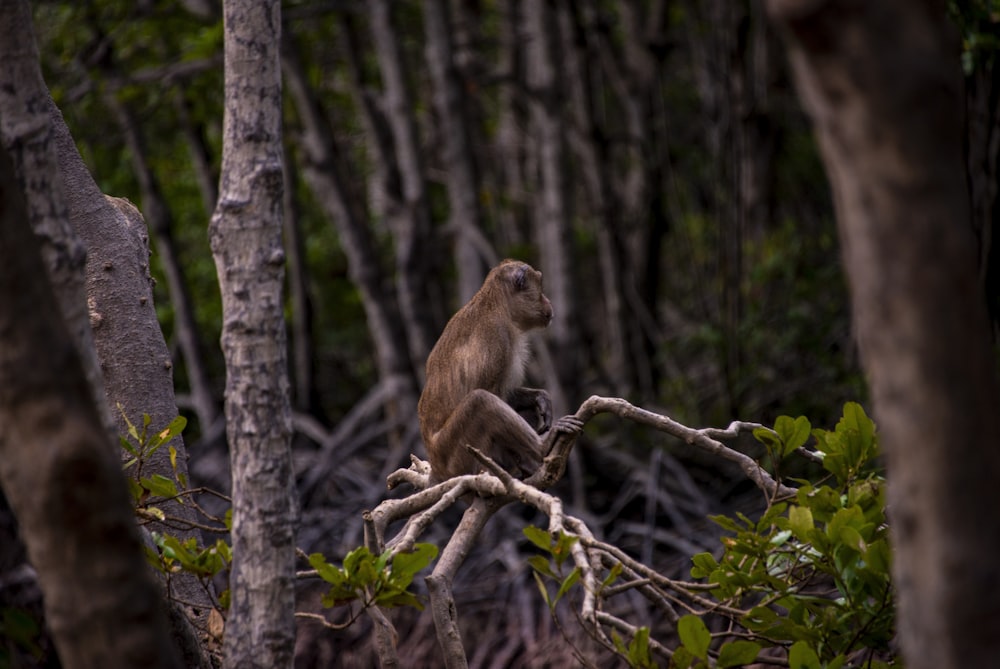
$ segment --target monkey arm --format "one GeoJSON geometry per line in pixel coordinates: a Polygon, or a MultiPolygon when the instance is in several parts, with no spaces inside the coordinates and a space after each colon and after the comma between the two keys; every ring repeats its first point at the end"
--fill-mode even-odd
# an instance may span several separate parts
{"type": "Polygon", "coordinates": [[[543,389],[536,389],[524,387],[511,390],[507,399],[509,405],[531,425],[539,435],[551,429],[553,416],[551,400],[548,392],[543,389]]]}

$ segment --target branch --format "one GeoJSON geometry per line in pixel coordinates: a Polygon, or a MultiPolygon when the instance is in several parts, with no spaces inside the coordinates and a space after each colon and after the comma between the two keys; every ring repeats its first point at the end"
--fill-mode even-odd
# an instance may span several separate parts
{"type": "MultiPolygon", "coordinates": [[[[614,649],[608,630],[612,628],[634,637],[637,628],[606,612],[605,601],[634,590],[675,623],[680,616],[677,609],[698,614],[713,611],[737,618],[745,612],[698,594],[712,586],[669,579],[613,545],[597,540],[584,521],[565,513],[561,499],[544,491],[560,479],[578,434],[562,433],[552,435],[552,444],[539,470],[523,481],[515,478],[470,443],[465,446],[482,465],[485,473],[455,477],[430,486],[430,466],[413,455],[410,468],[395,471],[386,478],[390,489],[406,481],[418,489],[408,497],[384,501],[364,515],[367,540],[372,550],[408,551],[443,512],[460,500],[471,502],[427,581],[438,640],[444,653],[446,666],[466,666],[452,590],[453,579],[489,518],[501,507],[516,500],[543,513],[549,518],[549,532],[577,537],[570,550],[572,565],[580,571],[582,586],[579,613],[581,622],[600,643],[614,649]],[[406,517],[406,524],[392,539],[384,540],[388,525],[406,517]],[[617,584],[604,586],[605,572],[620,568],[623,580],[617,584]]],[[[745,475],[771,500],[795,495],[795,489],[781,484],[760,467],[754,459],[720,442],[765,426],[755,423],[734,421],[726,428],[693,429],[664,416],[635,406],[622,399],[592,396],[582,404],[574,416],[584,424],[599,413],[609,413],[667,433],[712,455],[737,464],[745,475]]],[[[669,657],[671,651],[650,639],[651,648],[669,657]]]]}

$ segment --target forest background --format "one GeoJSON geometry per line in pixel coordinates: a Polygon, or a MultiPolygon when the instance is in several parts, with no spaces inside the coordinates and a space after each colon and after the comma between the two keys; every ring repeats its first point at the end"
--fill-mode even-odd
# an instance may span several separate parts
{"type": "MultiPolygon", "coordinates": [[[[360,513],[385,497],[384,477],[421,450],[414,417],[424,359],[447,318],[477,288],[490,264],[512,255],[541,268],[557,317],[537,344],[532,379],[552,392],[558,414],[571,412],[590,394],[624,397],[693,425],[724,425],[737,418],[770,424],[777,415],[808,415],[816,425],[833,425],[845,400],[867,400],[854,340],[831,197],[811,127],[796,97],[781,42],[758,2],[345,2],[284,2],[282,68],[285,89],[287,306],[295,438],[294,459],[301,504],[298,546],[335,556],[361,544],[360,513]]],[[[47,84],[101,190],[136,202],[150,227],[158,313],[171,348],[194,481],[224,491],[230,486],[221,410],[226,369],[219,349],[221,301],[206,230],[216,202],[222,131],[222,22],[215,3],[205,0],[36,4],[34,20],[47,84]]],[[[754,491],[734,473],[657,436],[608,427],[580,442],[560,495],[607,538],[668,573],[686,574],[690,555],[717,547],[718,533],[704,517],[753,505],[754,491]]],[[[499,608],[523,611],[479,644],[480,661],[519,638],[509,653],[533,653],[556,635],[518,554],[521,519],[513,512],[465,572],[463,616],[471,629],[499,608]]],[[[967,143],[975,229],[991,230],[996,162],[992,76],[993,14],[964,6],[952,9],[963,32],[969,118],[967,143]]],[[[301,642],[301,663],[321,662],[326,642],[345,660],[345,636],[314,629],[301,642]]],[[[990,247],[983,244],[983,281],[991,287],[990,247]]],[[[567,656],[555,639],[545,652],[567,656]]],[[[364,639],[364,622],[345,634],[364,639]]]]}

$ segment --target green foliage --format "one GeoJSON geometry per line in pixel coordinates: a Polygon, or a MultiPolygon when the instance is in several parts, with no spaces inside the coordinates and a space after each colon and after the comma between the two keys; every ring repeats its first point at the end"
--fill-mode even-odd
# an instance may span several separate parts
{"type": "Polygon", "coordinates": [[[143,470],[155,453],[183,432],[187,422],[184,417],[178,416],[164,428],[154,433],[149,432],[151,417],[144,413],[141,429],[132,423],[119,405],[131,441],[125,436],[119,436],[120,447],[130,456],[124,464],[125,471],[130,474],[127,480],[138,515],[163,521],[166,515],[159,507],[152,505],[153,498],[176,500],[179,504],[185,503],[179,492],[187,487],[187,478],[177,467],[177,450],[174,446],[169,446],[169,456],[174,475],[172,480],[160,474],[144,477],[143,470]]]}
{"type": "MultiPolygon", "coordinates": [[[[528,561],[533,570],[534,577],[544,600],[552,612],[561,598],[576,584],[581,575],[580,569],[575,567],[566,574],[564,564],[571,554],[573,546],[580,538],[560,532],[558,536],[534,526],[530,526],[523,529],[524,535],[537,547],[550,555],[549,559],[540,555],[532,556],[528,561]],[[558,587],[555,595],[551,596],[545,581],[554,581],[558,587]],[[555,569],[553,569],[550,559],[555,563],[555,569]]],[[[604,583],[608,584],[614,579],[610,576],[604,583]]]]}
{"type": "MultiPolygon", "coordinates": [[[[738,621],[753,641],[729,640],[718,647],[717,666],[736,666],[764,646],[786,646],[791,667],[844,667],[859,652],[865,655],[865,666],[878,666],[876,658],[891,657],[894,615],[889,568],[891,559],[885,513],[885,482],[878,466],[878,441],[875,426],[858,404],[848,402],[834,431],[811,430],[806,418],[779,417],[773,431],[757,430],[754,435],[764,444],[775,463],[789,456],[812,434],[828,475],[826,483],[802,482],[794,499],[772,504],[756,522],[739,513],[735,517],[717,516],[712,519],[734,536],[724,537],[721,560],[706,552],[693,557],[691,575],[714,585],[711,594],[725,605],[747,611],[738,621]]],[[[695,659],[706,660],[705,636],[693,621],[699,618],[687,615],[677,629],[683,645],[695,659]]]]}
{"type": "Polygon", "coordinates": [[[627,660],[630,666],[642,669],[653,669],[659,666],[653,659],[650,650],[649,642],[650,632],[648,627],[643,627],[638,629],[631,642],[626,645],[621,637],[616,631],[612,631],[612,641],[619,654],[627,660]]]}
{"type": "Polygon", "coordinates": [[[394,553],[388,550],[377,556],[365,547],[360,547],[346,554],[341,568],[330,564],[320,552],[309,555],[309,562],[323,580],[331,585],[322,599],[323,606],[329,608],[360,600],[364,608],[375,605],[385,607],[412,606],[422,610],[424,606],[409,588],[416,574],[430,564],[438,555],[438,548],[432,544],[418,543],[410,553],[394,553]]]}
{"type": "MultiPolygon", "coordinates": [[[[123,466],[137,516],[142,523],[152,521],[191,524],[169,516],[164,509],[166,502],[192,506],[200,513],[205,514],[190,498],[193,491],[189,489],[187,477],[178,468],[178,451],[170,442],[181,435],[187,423],[184,417],[178,416],[165,427],[155,432],[150,432],[151,416],[143,414],[141,427],[134,424],[119,405],[128,435],[119,437],[120,446],[128,456],[123,466]],[[158,473],[144,476],[151,459],[163,446],[167,446],[173,479],[158,473]]],[[[215,576],[229,571],[232,561],[231,546],[222,539],[201,547],[194,537],[182,540],[170,533],[152,531],[151,535],[156,548],[145,546],[147,562],[155,569],[167,575],[185,572],[197,576],[206,587],[206,592],[213,592],[207,585],[215,576]]],[[[212,518],[219,532],[231,531],[231,508],[223,519],[212,518]]],[[[217,604],[220,609],[227,609],[229,604],[229,591],[225,590],[219,595],[217,604]]]]}

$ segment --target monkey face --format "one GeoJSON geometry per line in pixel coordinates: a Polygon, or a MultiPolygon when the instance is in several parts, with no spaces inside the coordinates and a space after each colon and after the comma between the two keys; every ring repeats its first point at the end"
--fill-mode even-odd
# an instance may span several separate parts
{"type": "Polygon", "coordinates": [[[505,263],[500,266],[505,272],[510,290],[509,295],[511,316],[516,326],[523,331],[547,327],[552,320],[554,312],[550,301],[542,291],[542,274],[527,264],[508,260],[509,264],[505,263]]]}

